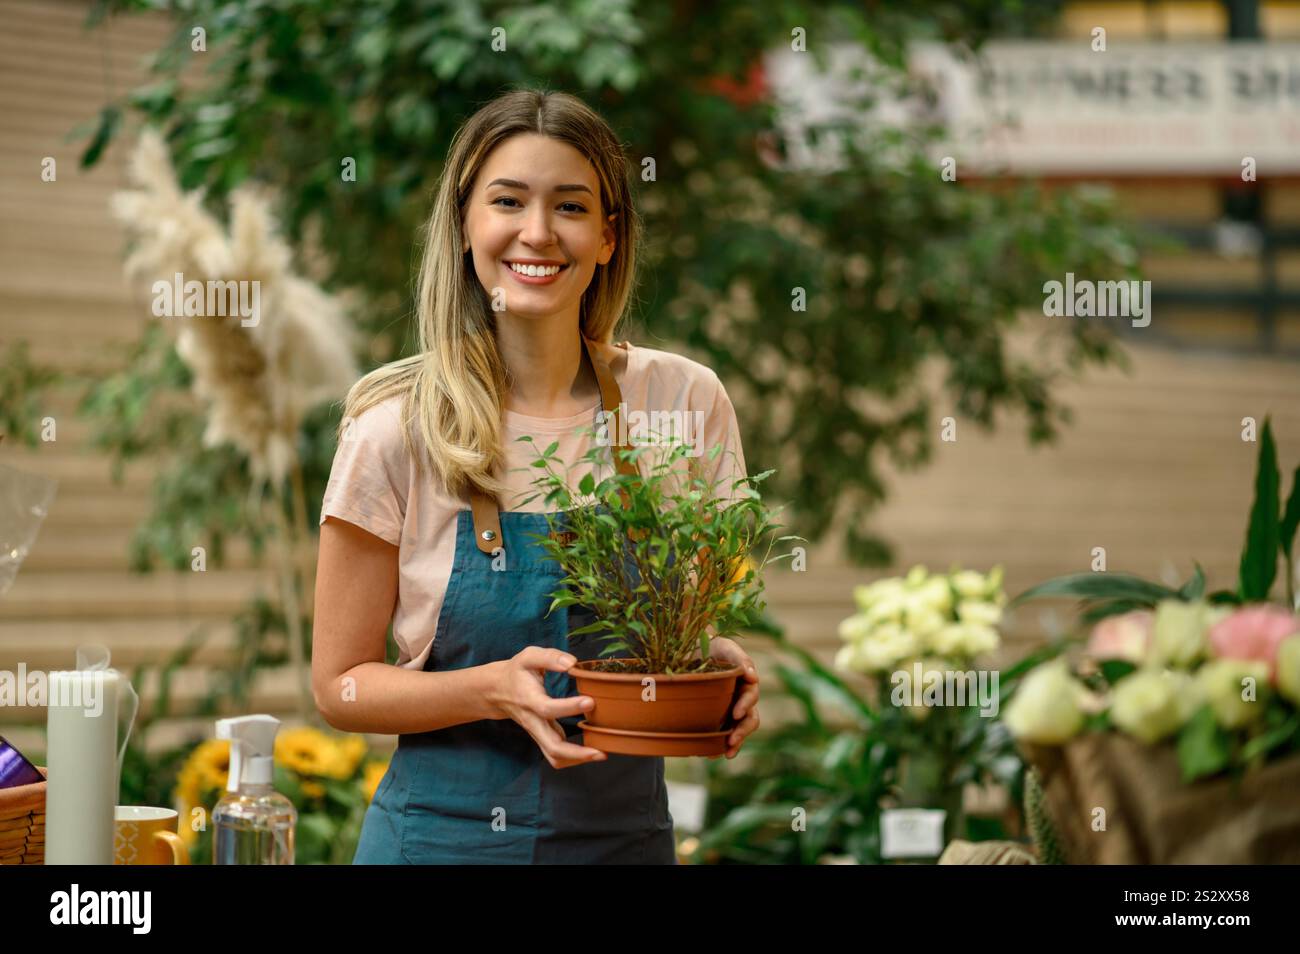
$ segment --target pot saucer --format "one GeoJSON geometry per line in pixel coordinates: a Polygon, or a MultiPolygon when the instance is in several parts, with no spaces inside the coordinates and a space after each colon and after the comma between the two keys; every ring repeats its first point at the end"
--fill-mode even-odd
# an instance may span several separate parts
{"type": "Polygon", "coordinates": [[[639,730],[626,730],[600,727],[583,720],[577,724],[583,731],[583,745],[613,754],[678,757],[724,755],[728,749],[727,738],[733,730],[729,729],[709,732],[655,732],[639,730]]]}

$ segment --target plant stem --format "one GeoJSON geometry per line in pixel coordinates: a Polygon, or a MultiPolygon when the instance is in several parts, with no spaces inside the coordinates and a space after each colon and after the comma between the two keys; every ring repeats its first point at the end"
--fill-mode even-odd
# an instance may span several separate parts
{"type": "Polygon", "coordinates": [[[302,642],[302,617],[297,590],[297,570],[292,525],[286,516],[278,493],[271,493],[270,498],[277,531],[277,552],[280,574],[280,584],[293,677],[298,689],[298,705],[300,717],[306,722],[314,722],[314,705],[310,691],[302,642]]]}

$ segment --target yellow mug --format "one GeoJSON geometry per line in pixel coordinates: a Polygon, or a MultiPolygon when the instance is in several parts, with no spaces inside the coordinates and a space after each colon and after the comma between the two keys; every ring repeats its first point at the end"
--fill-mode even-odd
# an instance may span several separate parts
{"type": "Polygon", "coordinates": [[[178,811],[156,807],[118,805],[115,809],[114,865],[189,865],[190,861],[187,847],[178,834],[178,811]]]}

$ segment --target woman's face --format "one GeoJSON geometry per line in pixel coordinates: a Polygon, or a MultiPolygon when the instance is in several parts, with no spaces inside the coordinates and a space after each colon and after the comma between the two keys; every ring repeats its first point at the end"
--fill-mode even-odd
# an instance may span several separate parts
{"type": "Polygon", "coordinates": [[[598,178],[589,161],[572,146],[538,134],[518,134],[497,145],[481,167],[466,204],[463,222],[466,250],[472,250],[475,273],[493,305],[516,315],[538,318],[578,312],[582,296],[592,280],[596,266],[608,263],[614,251],[615,233],[600,204],[598,178]],[[533,276],[520,271],[529,264],[536,266],[533,276]]]}

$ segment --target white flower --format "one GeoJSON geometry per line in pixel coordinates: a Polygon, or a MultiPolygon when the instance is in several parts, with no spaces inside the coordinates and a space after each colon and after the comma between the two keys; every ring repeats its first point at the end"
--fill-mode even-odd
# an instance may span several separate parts
{"type": "Polygon", "coordinates": [[[1166,670],[1142,669],[1118,681],[1113,688],[1110,709],[1111,719],[1118,728],[1145,743],[1153,744],[1178,730],[1190,715],[1196,698],[1193,681],[1189,673],[1166,670]]]}
{"type": "Polygon", "coordinates": [[[841,621],[837,632],[842,639],[849,642],[855,642],[865,638],[872,628],[871,622],[862,614],[856,614],[841,621]]]}
{"type": "Polygon", "coordinates": [[[870,611],[874,605],[883,600],[891,598],[901,598],[905,591],[903,581],[897,578],[884,578],[869,584],[861,584],[854,587],[854,597],[859,609],[864,612],[870,611]]]}
{"type": "Polygon", "coordinates": [[[1081,704],[1084,686],[1071,676],[1062,658],[1041,665],[1026,675],[1007,707],[1003,721],[1016,738],[1042,744],[1062,744],[1078,732],[1083,725],[1084,715],[1081,704]]]}
{"type": "Polygon", "coordinates": [[[1276,661],[1276,681],[1280,693],[1292,702],[1300,705],[1300,635],[1285,638],[1278,646],[1276,661]]]}
{"type": "Polygon", "coordinates": [[[1262,695],[1267,689],[1269,666],[1266,662],[1234,659],[1216,659],[1204,664],[1195,673],[1196,683],[1211,707],[1219,724],[1228,729],[1241,728],[1256,720],[1263,712],[1262,695]],[[1253,688],[1254,698],[1247,698],[1249,688],[1253,688]]]}
{"type": "Polygon", "coordinates": [[[947,579],[939,576],[929,578],[913,589],[909,595],[909,604],[924,606],[940,614],[946,615],[950,613],[952,608],[952,591],[947,579]]]}
{"type": "Polygon", "coordinates": [[[936,610],[932,606],[921,604],[910,604],[904,613],[903,624],[915,635],[920,639],[924,639],[944,627],[948,621],[946,615],[936,610]]]}
{"type": "Polygon", "coordinates": [[[984,597],[987,591],[987,581],[984,575],[972,570],[963,570],[951,574],[952,587],[960,597],[970,599],[979,599],[984,597]]]}
{"type": "Polygon", "coordinates": [[[1162,600],[1157,605],[1154,619],[1149,659],[1153,664],[1189,668],[1208,652],[1208,628],[1225,616],[1228,611],[1200,601],[1187,603],[1176,600],[1162,600]]]}
{"type": "Polygon", "coordinates": [[[927,641],[930,650],[941,655],[951,655],[971,657],[996,649],[1000,640],[996,630],[988,626],[978,623],[957,622],[948,624],[931,635],[927,641]]]}
{"type": "Polygon", "coordinates": [[[968,623],[978,623],[987,626],[995,626],[1000,623],[1003,615],[1001,607],[994,603],[980,600],[964,599],[957,604],[957,615],[960,621],[968,623]]]}
{"type": "Polygon", "coordinates": [[[893,669],[899,661],[917,654],[920,644],[914,635],[896,624],[886,623],[876,628],[865,638],[855,644],[848,669],[865,673],[877,673],[893,669]]]}

